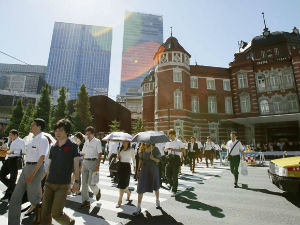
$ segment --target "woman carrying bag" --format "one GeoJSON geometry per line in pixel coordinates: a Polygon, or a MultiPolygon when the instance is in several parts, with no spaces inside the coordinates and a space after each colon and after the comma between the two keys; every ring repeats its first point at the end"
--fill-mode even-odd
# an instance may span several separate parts
{"type": "Polygon", "coordinates": [[[155,191],[156,201],[156,208],[160,208],[159,193],[160,184],[159,175],[159,171],[158,164],[161,158],[161,155],[159,149],[153,145],[149,144],[145,144],[145,146],[144,150],[139,152],[139,159],[140,159],[138,168],[137,172],[138,184],[137,188],[138,196],[138,203],[137,208],[133,215],[137,215],[141,213],[141,204],[144,192],[151,192],[155,191]]]}
{"type": "Polygon", "coordinates": [[[130,163],[132,159],[132,161],[134,166],[134,172],[135,170],[135,154],[134,149],[130,147],[130,142],[128,141],[122,141],[122,145],[118,153],[117,158],[119,159],[118,174],[118,183],[117,188],[119,188],[119,199],[116,208],[119,208],[121,205],[124,192],[128,193],[127,194],[127,201],[130,201],[130,197],[131,193],[128,189],[130,179],[131,169],[130,163]]]}

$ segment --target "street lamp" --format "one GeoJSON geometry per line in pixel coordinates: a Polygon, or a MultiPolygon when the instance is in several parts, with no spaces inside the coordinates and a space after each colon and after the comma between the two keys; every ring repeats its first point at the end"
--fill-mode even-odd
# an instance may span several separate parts
{"type": "Polygon", "coordinates": [[[168,129],[170,129],[170,105],[168,101],[168,129]]]}

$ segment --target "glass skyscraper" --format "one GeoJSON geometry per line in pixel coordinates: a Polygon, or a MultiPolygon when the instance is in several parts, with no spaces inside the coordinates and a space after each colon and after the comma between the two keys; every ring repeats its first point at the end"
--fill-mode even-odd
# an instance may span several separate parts
{"type": "Polygon", "coordinates": [[[126,12],[125,16],[124,27],[122,61],[121,84],[121,88],[120,95],[125,97],[126,93],[134,94],[135,90],[139,89],[142,82],[145,76],[149,70],[154,66],[153,61],[153,57],[158,48],[163,42],[163,20],[162,16],[132,12],[126,12]]]}
{"type": "Polygon", "coordinates": [[[54,91],[63,86],[67,88],[70,94],[72,99],[77,98],[77,93],[80,89],[80,86],[84,83],[89,94],[90,95],[108,95],[110,64],[112,37],[112,27],[106,27],[86,25],[56,22],[54,27],[46,74],[46,80],[54,91]]]}

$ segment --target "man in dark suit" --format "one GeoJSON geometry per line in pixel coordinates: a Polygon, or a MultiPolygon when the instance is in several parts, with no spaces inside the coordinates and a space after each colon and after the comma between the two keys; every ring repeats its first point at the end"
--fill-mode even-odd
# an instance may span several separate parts
{"type": "Polygon", "coordinates": [[[191,142],[188,143],[188,149],[190,161],[190,169],[192,172],[192,173],[196,172],[194,171],[195,169],[195,162],[198,150],[198,145],[195,141],[195,138],[193,137],[191,137],[191,142]]]}

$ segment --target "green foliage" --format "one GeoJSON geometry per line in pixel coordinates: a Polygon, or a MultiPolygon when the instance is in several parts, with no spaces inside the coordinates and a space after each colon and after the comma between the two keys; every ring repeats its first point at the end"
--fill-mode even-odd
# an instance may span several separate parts
{"type": "Polygon", "coordinates": [[[116,121],[118,120],[113,120],[109,126],[110,130],[110,132],[115,132],[120,131],[120,122],[116,121]]]}
{"type": "Polygon", "coordinates": [[[30,102],[26,108],[25,112],[23,116],[20,124],[18,130],[19,132],[19,136],[23,138],[24,137],[30,132],[30,125],[34,118],[33,119],[34,110],[34,106],[31,100],[30,102]]]}
{"type": "Polygon", "coordinates": [[[50,92],[50,88],[48,84],[47,84],[42,88],[41,92],[41,96],[37,105],[36,109],[34,113],[34,118],[40,118],[44,119],[46,124],[45,131],[49,131],[50,113],[51,105],[50,92]]]}
{"type": "Polygon", "coordinates": [[[8,134],[11,129],[15,129],[18,130],[20,124],[23,116],[23,108],[22,101],[20,98],[17,102],[16,106],[13,108],[12,113],[12,117],[11,115],[10,120],[5,130],[5,135],[9,135],[8,134]]]}
{"type": "Polygon", "coordinates": [[[53,128],[54,124],[59,120],[67,117],[68,113],[67,111],[66,98],[66,91],[65,87],[61,87],[59,91],[59,98],[58,96],[57,103],[58,103],[53,109],[52,107],[51,120],[51,128],[53,128]]]}
{"type": "Polygon", "coordinates": [[[75,103],[74,104],[75,111],[72,115],[72,121],[74,125],[74,131],[79,131],[84,133],[85,132],[85,128],[91,125],[92,120],[92,116],[90,110],[90,105],[88,93],[87,93],[85,84],[82,84],[80,90],[77,95],[77,99],[75,103]]]}
{"type": "Polygon", "coordinates": [[[142,119],[138,119],[135,124],[133,128],[133,134],[137,134],[137,133],[145,131],[143,124],[143,120],[142,119]]]}

